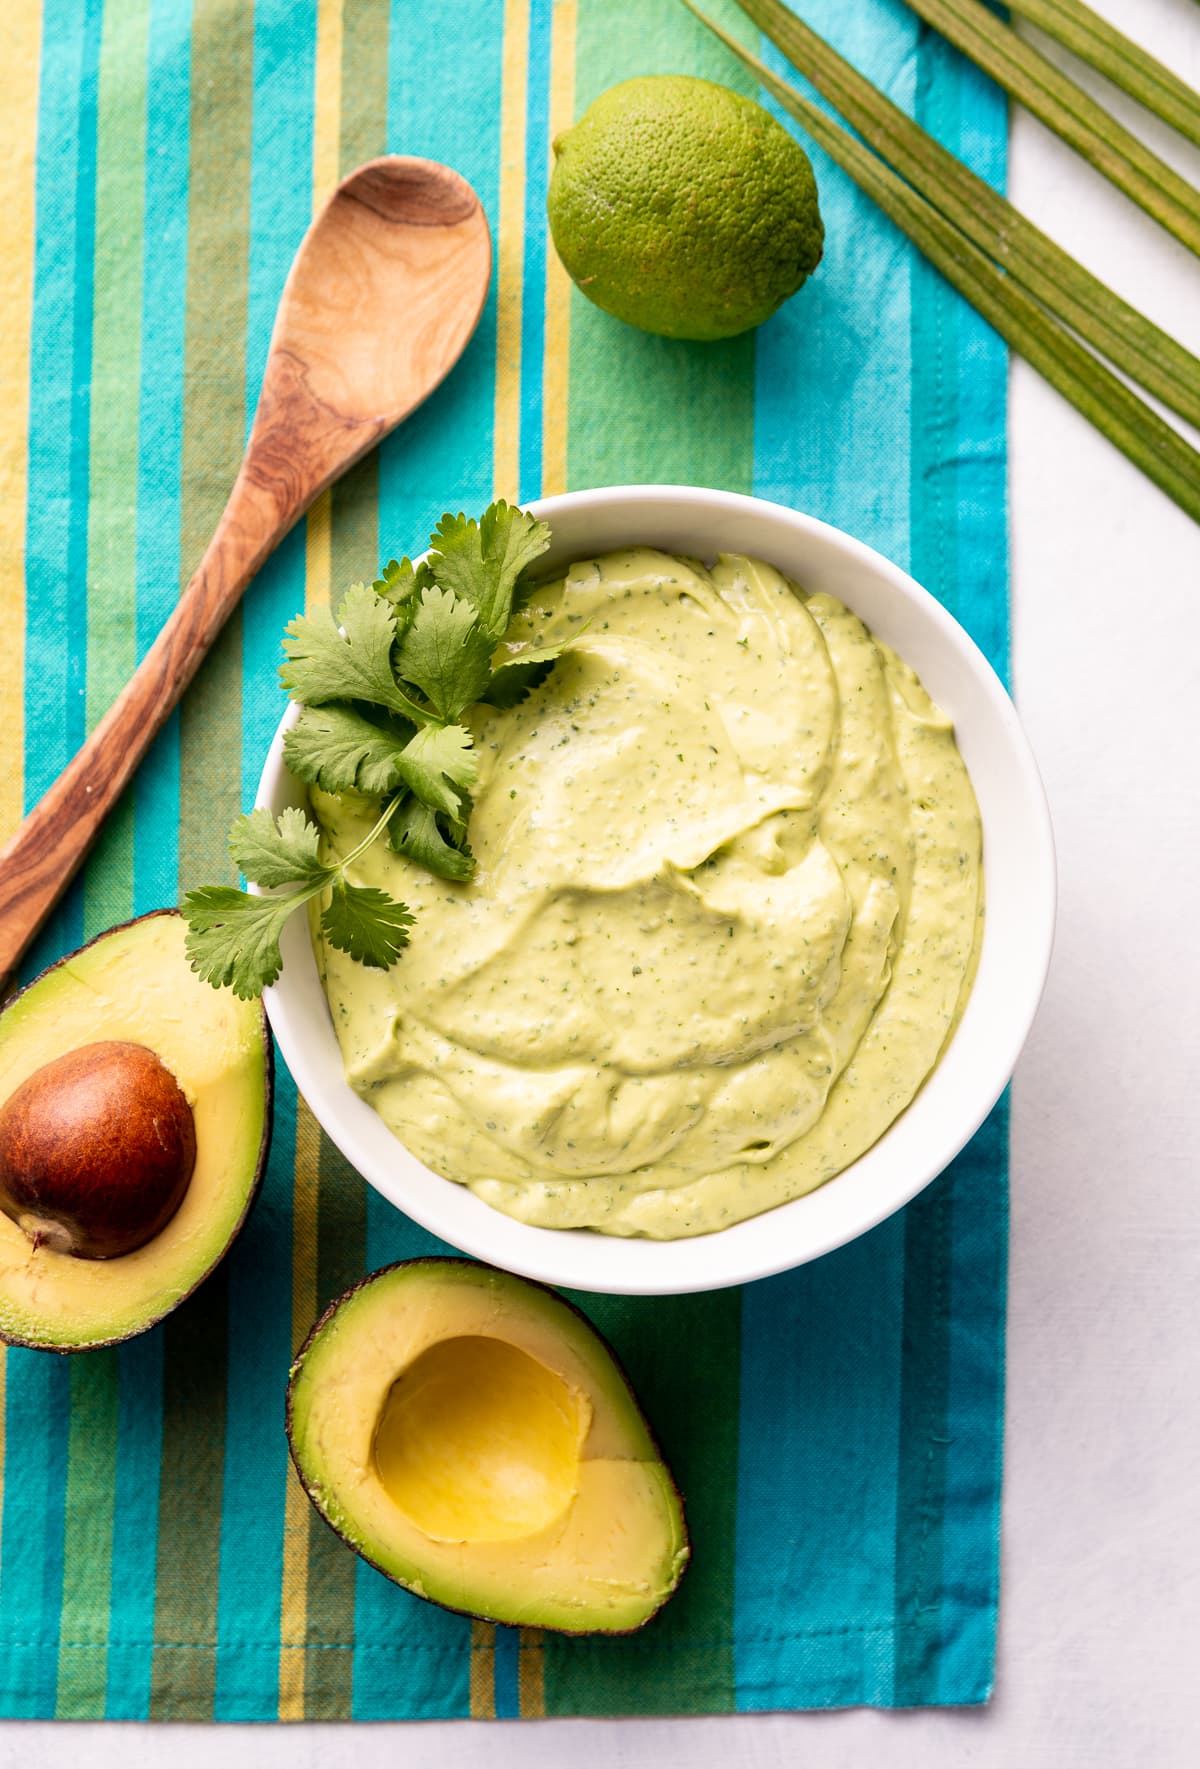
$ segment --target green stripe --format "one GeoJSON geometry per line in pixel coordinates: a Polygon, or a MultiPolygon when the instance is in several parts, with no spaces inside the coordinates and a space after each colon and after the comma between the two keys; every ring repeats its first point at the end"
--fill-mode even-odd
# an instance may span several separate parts
{"type": "Polygon", "coordinates": [[[60,1646],[55,1716],[60,1719],[96,1718],[103,1716],[107,1671],[107,1648],[111,1578],[115,1455],[119,1396],[118,1352],[109,1350],[71,1360],[67,1490],[65,1503],[64,1570],[60,1619],[60,1646]]]}
{"type": "Polygon", "coordinates": [[[727,1290],[688,1297],[640,1299],[580,1294],[574,1299],[616,1349],[684,1497],[694,1556],[677,1595],[643,1631],[625,1640],[573,1640],[547,1634],[544,1648],[546,1713],[550,1715],[696,1713],[734,1710],[733,1613],[741,1292],[727,1290]]]}
{"type": "Polygon", "coordinates": [[[387,143],[389,11],[387,0],[355,0],[343,7],[339,160],[340,176],[346,176],[356,165],[385,153],[387,143]]]}
{"type": "MultiPolygon", "coordinates": [[[[349,1719],[352,1712],[357,1564],[354,1556],[313,1511],[309,1519],[307,1643],[304,1702],[306,1719],[349,1719]]],[[[388,90],[388,0],[365,0],[343,14],[339,175],[385,151],[388,90]]],[[[366,1243],[366,1188],[362,1179],[322,1132],[318,1159],[317,1302],[319,1310],[364,1275],[366,1243]]],[[[378,456],[374,451],[334,487],[332,497],[331,596],[334,601],[351,581],[372,579],[378,566],[378,456]]]]}
{"type": "Polygon", "coordinates": [[[211,1717],[215,1682],[218,1560],[224,1430],[227,1344],[227,1285],[222,1269],[165,1323],[161,1481],[158,1523],[159,1547],[156,1584],[155,1635],[149,1716],[152,1720],[211,1717]]]}
{"type": "MultiPolygon", "coordinates": [[[[357,1565],[355,1557],[314,1511],[310,1514],[307,1625],[308,1652],[305,1673],[305,1717],[312,1719],[349,1719],[352,1707],[355,1592],[357,1565]]],[[[361,1278],[365,1267],[366,1199],[364,1182],[322,1133],[318,1169],[318,1210],[317,1305],[319,1311],[361,1278]]]]}
{"type": "MultiPolygon", "coordinates": [[[[754,332],[719,343],[692,343],[650,336],[603,313],[573,289],[570,329],[570,415],[568,433],[568,477],[571,488],[644,482],[692,483],[750,493],[753,480],[754,381],[754,332]]],[[[753,98],[758,89],[716,40],[674,0],[645,0],[634,32],[615,28],[607,0],[580,0],[576,48],[576,116],[612,83],[642,74],[687,72],[723,83],[753,98]]],[[[747,35],[746,18],[730,0],[708,8],[734,35],[747,35]]]]}
{"type": "MultiPolygon", "coordinates": [[[[135,667],[136,521],[141,288],[148,0],[135,0],[126,8],[106,7],[102,25],[98,93],[95,257],[89,491],[86,717],[91,730],[135,667]]],[[[64,1573],[56,1711],[58,1718],[93,1718],[104,1714],[119,1402],[119,1355],[112,1351],[73,1361],[65,1507],[64,1573]]],[[[93,854],[84,880],[84,935],[86,939],[133,914],[133,795],[127,794],[109,819],[93,854]]]]}
{"type": "MultiPolygon", "coordinates": [[[[131,0],[123,7],[107,5],[103,17],[99,74],[88,552],[88,628],[86,718],[89,731],[113,702],[136,666],[136,526],[143,217],[149,0],[131,0]]],[[[84,879],[84,927],[85,939],[133,914],[133,793],[127,791],[102,830],[84,879]]]]}
{"type": "MultiPolygon", "coordinates": [[[[246,416],[245,339],[248,269],[254,8],[236,3],[197,7],[193,27],[184,430],[182,440],[181,562],[185,578],[195,568],[220,515],[242,454],[246,416]]],[[[210,1715],[214,1691],[227,1347],[227,1281],[223,1268],[166,1324],[163,1441],[151,1718],[210,1715]]],[[[187,696],[181,714],[180,815],[180,890],[229,874],[224,835],[240,804],[241,620],[234,616],[187,696]]]]}
{"type": "Polygon", "coordinates": [[[897,1625],[893,1706],[914,1706],[937,1699],[939,1650],[941,1645],[943,1578],[942,1530],[946,1497],[947,1413],[949,1390],[950,1267],[953,1227],[953,1176],[945,1175],[908,1207],[905,1220],[904,1327],[901,1391],[895,1578],[897,1625]]]}
{"type": "MultiPolygon", "coordinates": [[[[943,1600],[943,1530],[947,1472],[950,1336],[950,1273],[953,1243],[953,1177],[947,1173],[906,1209],[904,1228],[904,1298],[895,1569],[896,1631],[894,1704],[906,1706],[937,1700],[943,1600]]],[[[958,403],[960,299],[923,260],[912,260],[911,557],[912,573],[959,617],[962,591],[958,570],[960,425],[958,403]]],[[[918,46],[915,112],[919,121],[952,148],[956,146],[960,120],[957,60],[937,38],[924,32],[918,46]]]]}

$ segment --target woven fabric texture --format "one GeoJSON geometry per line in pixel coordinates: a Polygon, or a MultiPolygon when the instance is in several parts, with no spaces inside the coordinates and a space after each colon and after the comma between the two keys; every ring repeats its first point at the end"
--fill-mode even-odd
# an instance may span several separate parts
{"type": "MultiPolygon", "coordinates": [[[[6,0],[0,75],[0,608],[0,836],[50,784],[152,640],[215,525],[243,447],[282,281],[309,218],[340,174],[384,149],[432,156],[465,173],[484,202],[498,248],[490,303],[463,361],[429,403],[317,506],[264,568],[29,960],[28,975],[100,930],[228,874],[224,833],[252,796],[281,702],[275,671],[285,621],[423,540],[443,511],[611,482],[688,482],[762,494],[839,524],[915,573],[1006,670],[1005,354],[996,339],[824,157],[814,153],[829,244],[811,285],[757,333],[712,346],[671,343],[622,327],[572,290],[547,244],[544,212],[551,139],[608,84],[640,72],[695,72],[752,93],[738,66],[675,0],[20,0],[6,0]]],[[[983,1701],[991,1688],[996,1613],[1007,1159],[1003,1105],[947,1175],[873,1234],[807,1268],[736,1291],[671,1299],[578,1298],[624,1359],[688,1498],[695,1562],[676,1600],[638,1637],[589,1643],[487,1626],[425,1605],[358,1561],[312,1513],[288,1466],[281,1402],[292,1349],[320,1308],[366,1270],[436,1245],[364,1185],[327,1143],[281,1069],[271,1167],[249,1227],[217,1274],[163,1326],[118,1348],[70,1358],[11,1349],[1,1359],[0,1713],[10,1716],[244,1720],[659,1713],[983,1701]]],[[[801,12],[986,177],[1003,182],[1003,99],[892,0],[799,0],[801,12]]],[[[754,41],[733,4],[711,0],[723,23],[754,41]]]]}

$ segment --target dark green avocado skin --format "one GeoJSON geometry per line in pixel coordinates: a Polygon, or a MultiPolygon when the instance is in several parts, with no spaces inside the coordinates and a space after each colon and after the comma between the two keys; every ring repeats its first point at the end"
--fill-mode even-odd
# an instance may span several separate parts
{"type": "MultiPolygon", "coordinates": [[[[377,1280],[399,1270],[474,1268],[495,1273],[496,1278],[512,1282],[512,1274],[495,1267],[450,1255],[426,1255],[394,1262],[365,1275],[327,1305],[306,1336],[291,1364],[285,1400],[284,1419],[290,1458],[301,1485],[321,1519],[343,1545],[392,1582],[407,1588],[391,1570],[349,1540],[326,1513],[323,1490],[310,1476],[297,1453],[294,1432],[294,1402],[297,1379],[309,1351],[323,1329],[352,1297],[377,1280]]],[[[524,1276],[519,1282],[544,1293],[576,1317],[606,1353],[632,1407],[642,1421],[658,1461],[666,1473],[678,1508],[684,1537],[685,1573],[692,1554],[684,1497],[672,1475],[623,1365],[611,1344],[574,1302],[548,1285],[524,1276]]],[[[633,1627],[604,1629],[599,1637],[617,1639],[639,1633],[656,1618],[679,1585],[666,1594],[659,1605],[633,1627]]],[[[540,1621],[539,1631],[571,1638],[596,1638],[598,1630],[587,1628],[574,1629],[540,1621]]],[[[436,1606],[473,1620],[492,1621],[491,1616],[435,1598],[436,1606]]]]}
{"type": "MultiPolygon", "coordinates": [[[[219,1257],[196,1275],[194,1283],[163,1313],[129,1331],[75,1345],[47,1345],[24,1338],[15,1333],[0,1332],[0,1342],[23,1348],[66,1356],[106,1349],[138,1336],[156,1326],[190,1298],[221,1262],[240,1235],[261,1189],[269,1157],[273,1131],[274,1080],[275,1048],[261,999],[257,1005],[261,1033],[264,1068],[264,1125],[253,1178],[247,1193],[245,1204],[219,1257]]],[[[112,936],[162,917],[180,918],[180,910],[172,907],[150,911],[104,930],[80,947],[46,967],[6,1000],[1,1011],[6,1012],[31,990],[65,965],[76,963],[81,956],[112,936]]]]}

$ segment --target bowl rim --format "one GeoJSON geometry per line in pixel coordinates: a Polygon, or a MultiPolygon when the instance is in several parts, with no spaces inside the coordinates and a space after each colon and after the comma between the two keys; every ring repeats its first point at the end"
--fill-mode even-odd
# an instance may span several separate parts
{"type": "MultiPolygon", "coordinates": [[[[986,1086],[975,1085],[969,1110],[943,1115],[941,1134],[920,1136],[907,1172],[876,1188],[855,1188],[853,1177],[883,1147],[903,1144],[917,1104],[960,1041],[961,1023],[922,1089],[876,1142],[846,1168],[812,1192],[709,1234],[665,1241],[602,1235],[592,1230],[538,1228],[505,1216],[421,1164],[346,1083],[328,1009],[324,1028],[337,1060],[333,1067],[315,1060],[296,996],[320,989],[304,917],[293,917],[283,936],[284,969],[278,982],[264,992],[264,1005],[282,1055],[317,1121],[363,1178],[407,1216],[463,1253],[540,1281],[594,1293],[645,1295],[708,1291],[756,1280],[811,1261],[864,1234],[907,1204],[948,1166],[979,1128],[1008,1084],[1044,990],[1053,944],[1057,891],[1053,834],[1046,796],[1034,757],[1007,690],[974,640],[934,596],[885,556],[832,524],[767,499],[705,487],[656,484],[591,488],[534,500],[522,507],[553,525],[556,516],[670,503],[681,513],[702,509],[723,518],[768,519],[872,574],[935,630],[969,680],[1000,743],[1023,824],[1023,909],[1021,961],[1015,986],[1007,990],[1003,1041],[986,1086]],[[386,1147],[367,1121],[383,1131],[386,1147]]],[[[283,765],[282,737],[299,710],[289,702],[272,739],[257,790],[256,805],[277,813],[301,791],[283,765]]]]}

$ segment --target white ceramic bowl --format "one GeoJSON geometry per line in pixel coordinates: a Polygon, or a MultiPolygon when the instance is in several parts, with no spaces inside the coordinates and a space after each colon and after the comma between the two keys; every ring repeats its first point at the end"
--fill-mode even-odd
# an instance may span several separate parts
{"type": "MultiPolygon", "coordinates": [[[[553,527],[552,565],[622,546],[644,544],[708,558],[723,550],[761,556],[805,587],[838,597],[913,666],[932,696],[951,715],[982,813],[987,914],[978,974],[965,1014],[938,1067],[913,1102],[879,1141],[840,1175],[807,1196],[707,1236],[666,1243],[528,1226],[494,1211],[465,1188],[437,1176],[410,1154],[347,1083],[302,916],[294,916],[283,937],[284,972],[264,999],[279,1047],[316,1118],[351,1163],[399,1209],[465,1253],[556,1285],[627,1294],[660,1294],[712,1289],[762,1277],[813,1259],[865,1232],[909,1201],[949,1163],[983,1121],[1011,1074],[1041,995],[1051,950],[1056,890],[1052,832],[1039,774],[1010,699],[977,646],[931,595],[879,554],[835,528],[789,509],[750,497],[699,488],[640,486],[570,493],[529,506],[553,527]]],[[[282,763],[282,736],[296,709],[282,719],[264,766],[257,802],[275,813],[304,798],[282,763]]]]}

